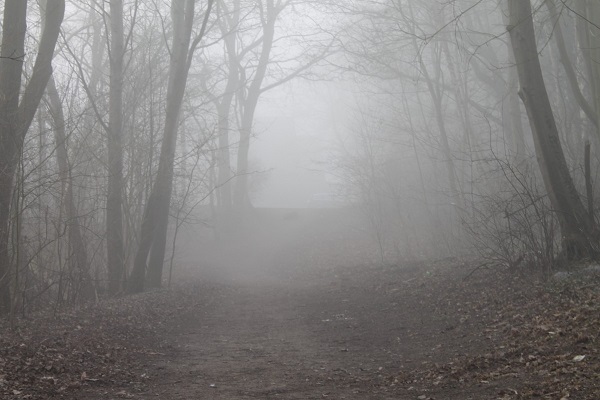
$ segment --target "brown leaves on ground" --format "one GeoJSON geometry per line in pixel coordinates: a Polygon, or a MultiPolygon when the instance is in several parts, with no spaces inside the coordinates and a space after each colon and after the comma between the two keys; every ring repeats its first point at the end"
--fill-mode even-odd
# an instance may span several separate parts
{"type": "Polygon", "coordinates": [[[479,327],[481,337],[489,340],[490,346],[476,355],[461,355],[447,362],[434,364],[429,368],[416,369],[403,379],[422,388],[437,388],[434,392],[450,388],[460,392],[471,393],[481,390],[488,394],[480,398],[512,399],[600,399],[600,279],[593,277],[584,282],[575,280],[558,283],[537,281],[525,278],[519,278],[493,270],[479,271],[469,279],[461,280],[433,279],[428,282],[434,292],[440,293],[438,311],[443,308],[459,310],[463,313],[462,323],[474,318],[486,323],[479,327]],[[486,322],[486,315],[493,318],[486,322]]]}
{"type": "MultiPolygon", "coordinates": [[[[350,398],[394,398],[443,400],[456,399],[600,399],[600,282],[589,277],[584,281],[568,281],[558,284],[515,275],[492,268],[481,268],[471,274],[476,264],[446,259],[442,262],[397,266],[333,266],[303,272],[302,288],[286,294],[282,288],[255,292],[248,288],[240,294],[235,286],[220,286],[205,282],[196,287],[192,285],[109,301],[50,317],[42,315],[19,321],[14,331],[4,326],[0,332],[0,399],[74,398],[82,393],[91,394],[87,398],[105,398],[108,392],[115,398],[135,398],[158,385],[164,388],[186,385],[169,380],[161,371],[147,371],[148,365],[157,365],[174,357],[173,336],[187,337],[185,320],[208,328],[202,332],[229,332],[232,340],[225,348],[246,348],[245,335],[229,331],[234,320],[228,320],[219,313],[198,312],[219,298],[244,304],[246,315],[261,315],[280,305],[268,299],[288,299],[284,326],[275,318],[253,323],[241,317],[239,329],[254,327],[256,340],[267,336],[259,329],[270,329],[291,340],[284,329],[304,329],[310,332],[311,342],[296,344],[298,352],[286,352],[284,348],[270,349],[279,356],[272,360],[263,355],[267,367],[275,359],[281,366],[314,365],[314,354],[300,345],[311,345],[317,349],[323,368],[293,369],[278,372],[296,381],[286,383],[295,390],[305,390],[302,385],[330,383],[322,392],[335,399],[336,391],[346,388],[350,398]],[[285,361],[280,354],[292,357],[285,361]],[[233,343],[237,334],[240,343],[233,343]]],[[[259,346],[267,351],[272,344],[266,339],[259,346]]],[[[213,362],[224,368],[220,355],[213,362]]],[[[202,364],[211,362],[201,353],[202,364]]],[[[208,339],[196,333],[197,341],[208,339]]],[[[215,310],[235,310],[224,306],[215,310]]]]}
{"type": "MultiPolygon", "coordinates": [[[[160,355],[159,333],[165,330],[172,317],[185,310],[176,307],[174,296],[185,296],[185,293],[174,293],[166,291],[159,291],[136,296],[106,301],[99,304],[59,313],[55,317],[40,315],[17,321],[17,327],[11,330],[7,325],[0,327],[0,399],[37,399],[70,397],[73,391],[89,386],[112,386],[131,385],[146,379],[135,367],[142,356],[160,355]]],[[[122,398],[128,398],[124,390],[122,398]]]]}

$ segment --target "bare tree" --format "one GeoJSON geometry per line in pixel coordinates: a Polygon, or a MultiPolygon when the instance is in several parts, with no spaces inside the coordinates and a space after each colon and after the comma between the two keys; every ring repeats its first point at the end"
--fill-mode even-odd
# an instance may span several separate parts
{"type": "Polygon", "coordinates": [[[150,287],[160,287],[164,262],[170,201],[173,185],[173,165],[176,147],[178,119],[185,91],[189,69],[191,65],[195,50],[205,34],[208,23],[213,0],[208,0],[204,18],[200,31],[193,41],[191,39],[194,22],[195,6],[195,0],[178,1],[173,0],[171,4],[171,16],[173,28],[173,35],[167,93],[167,99],[164,131],[157,174],[148,202],[145,209],[142,223],[139,247],[135,257],[133,269],[128,284],[128,291],[133,292],[141,292],[147,282],[150,287]]]}
{"type": "Polygon", "coordinates": [[[590,219],[580,198],[567,166],[554,116],[542,74],[535,36],[531,4],[529,0],[508,0],[509,24],[506,28],[509,32],[518,72],[520,85],[519,94],[527,111],[533,135],[539,165],[545,185],[561,226],[563,250],[567,259],[580,259],[597,254],[598,250],[594,234],[594,222],[590,219]]]}
{"type": "Polygon", "coordinates": [[[34,66],[28,82],[22,91],[22,82],[24,69],[27,8],[28,2],[20,0],[6,0],[4,6],[4,13],[2,29],[2,41],[0,55],[0,308],[4,313],[10,310],[10,263],[8,239],[10,219],[10,207],[14,177],[27,131],[33,119],[49,79],[52,73],[52,60],[64,13],[65,5],[64,0],[48,0],[45,12],[45,26],[40,38],[39,47],[34,66]]]}
{"type": "Polygon", "coordinates": [[[227,70],[228,70],[226,87],[221,98],[215,98],[218,115],[219,132],[218,141],[218,175],[217,179],[218,191],[218,196],[223,213],[227,214],[231,212],[232,202],[231,186],[229,183],[232,177],[232,173],[230,157],[230,142],[229,138],[231,111],[232,102],[236,93],[240,88],[240,80],[236,37],[240,22],[241,4],[240,0],[234,0],[232,4],[232,10],[228,9],[226,1],[219,1],[216,8],[218,15],[218,24],[223,36],[223,42],[225,46],[227,59],[227,70]]]}
{"type": "Polygon", "coordinates": [[[72,273],[78,279],[72,284],[80,286],[75,291],[82,300],[89,300],[93,298],[95,290],[89,268],[86,244],[82,236],[80,219],[74,197],[72,171],[68,157],[67,144],[67,137],[65,129],[66,124],[60,96],[52,76],[47,86],[48,106],[53,121],[56,147],[56,157],[61,188],[62,205],[65,209],[67,232],[70,250],[73,254],[72,273]]]}
{"type": "MultiPolygon", "coordinates": [[[[310,10],[311,2],[307,1],[281,0],[260,0],[255,2],[253,11],[255,15],[251,18],[249,30],[258,32],[252,36],[245,33],[237,34],[241,39],[236,47],[233,42],[226,46],[227,57],[229,61],[229,69],[234,68],[238,76],[231,79],[233,89],[237,83],[236,98],[239,138],[237,153],[237,173],[232,199],[234,207],[239,211],[251,206],[248,194],[249,176],[249,154],[256,110],[261,96],[266,92],[292,80],[307,72],[318,63],[333,53],[336,34],[332,32],[321,32],[319,27],[313,32],[300,32],[296,35],[303,38],[302,42],[313,44],[312,49],[304,51],[304,54],[293,57],[296,61],[294,65],[286,65],[290,56],[281,57],[272,53],[277,42],[294,36],[293,32],[276,35],[277,22],[282,20],[282,13],[286,10],[310,10]],[[310,40],[313,35],[317,37],[316,43],[310,40]],[[251,40],[244,40],[244,36],[250,36],[251,40]],[[278,70],[280,74],[275,74],[272,70],[278,70]]],[[[241,22],[239,16],[235,14],[235,7],[240,7],[240,1],[234,1],[233,17],[229,19],[225,29],[233,30],[241,22]]],[[[290,14],[287,18],[294,18],[290,14]]]]}
{"type": "Polygon", "coordinates": [[[109,98],[109,115],[107,144],[108,154],[108,173],[106,219],[107,260],[109,292],[114,294],[120,291],[125,272],[124,263],[123,218],[123,190],[124,186],[123,173],[123,145],[122,141],[123,119],[123,67],[124,45],[123,10],[123,0],[110,0],[110,45],[109,49],[110,69],[109,98]]]}

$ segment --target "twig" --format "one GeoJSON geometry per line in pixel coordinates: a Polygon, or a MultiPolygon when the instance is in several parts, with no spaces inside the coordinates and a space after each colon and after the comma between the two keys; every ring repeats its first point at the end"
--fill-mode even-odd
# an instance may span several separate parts
{"type": "Polygon", "coordinates": [[[463,279],[463,281],[467,280],[469,278],[477,271],[483,268],[488,268],[489,266],[494,264],[494,262],[488,262],[478,266],[469,272],[463,279]]]}

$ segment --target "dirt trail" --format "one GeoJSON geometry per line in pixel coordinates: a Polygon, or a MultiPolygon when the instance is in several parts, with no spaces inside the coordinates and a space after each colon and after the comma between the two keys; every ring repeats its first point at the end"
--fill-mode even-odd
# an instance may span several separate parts
{"type": "Polygon", "coordinates": [[[477,351],[477,343],[464,338],[471,331],[469,326],[455,327],[456,315],[445,315],[436,310],[437,305],[407,289],[426,276],[426,271],[419,269],[394,269],[392,276],[388,271],[339,269],[328,271],[309,270],[293,276],[282,276],[271,270],[256,271],[250,276],[232,272],[206,273],[211,279],[197,288],[196,307],[179,316],[164,335],[160,352],[146,358],[139,369],[140,383],[111,388],[101,393],[103,398],[170,399],[402,399],[415,399],[424,393],[414,385],[406,385],[396,379],[405,372],[433,361],[441,362],[463,353],[461,346],[477,351]]]}
{"type": "Polygon", "coordinates": [[[339,267],[287,271],[268,269],[245,274],[223,270],[203,271],[204,278],[170,290],[159,291],[104,304],[65,317],[60,324],[34,336],[7,338],[10,349],[0,354],[0,364],[12,365],[0,377],[0,390],[11,399],[232,399],[409,399],[413,400],[524,399],[597,399],[600,389],[597,385],[599,352],[595,339],[600,325],[598,314],[598,293],[591,289],[584,293],[554,295],[545,289],[488,269],[463,280],[474,267],[453,261],[418,265],[339,267]]]}
{"type": "Polygon", "coordinates": [[[314,307],[314,290],[281,284],[259,285],[239,284],[230,286],[223,286],[216,297],[200,312],[187,318],[172,334],[177,347],[172,357],[157,368],[162,380],[166,377],[176,383],[160,391],[160,398],[208,398],[219,399],[278,398],[299,399],[322,398],[332,394],[336,398],[366,398],[359,388],[353,388],[353,377],[369,371],[376,371],[379,363],[354,357],[357,350],[343,339],[345,335],[327,335],[332,325],[339,330],[351,330],[359,322],[331,307],[314,307]]]}

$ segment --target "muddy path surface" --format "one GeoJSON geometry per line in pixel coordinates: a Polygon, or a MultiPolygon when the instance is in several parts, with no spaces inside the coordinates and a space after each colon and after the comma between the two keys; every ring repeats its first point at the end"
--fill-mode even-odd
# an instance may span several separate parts
{"type": "Polygon", "coordinates": [[[472,276],[473,266],[454,259],[436,263],[386,266],[369,265],[311,269],[244,271],[205,270],[201,278],[166,290],[110,301],[47,320],[39,319],[22,326],[18,333],[0,337],[0,398],[15,399],[346,399],[411,399],[415,400],[472,399],[597,399],[600,395],[600,357],[597,335],[600,328],[600,292],[588,280],[582,288],[569,292],[570,285],[554,291],[543,285],[492,270],[478,270],[472,276]]]}
{"type": "Polygon", "coordinates": [[[358,315],[347,300],[325,295],[314,287],[299,287],[295,285],[275,284],[263,285],[239,283],[221,286],[211,301],[201,312],[190,315],[173,331],[174,349],[172,356],[153,366],[157,374],[176,383],[158,391],[160,398],[213,398],[218,399],[275,398],[305,399],[332,396],[336,398],[365,398],[365,393],[382,398],[384,390],[371,386],[373,375],[380,376],[380,368],[395,368],[395,360],[388,355],[393,341],[384,348],[375,348],[365,335],[363,315],[358,315]],[[369,387],[359,384],[364,376],[368,376],[369,387]]]}
{"type": "MultiPolygon", "coordinates": [[[[442,310],[440,300],[422,287],[433,279],[431,270],[418,267],[340,267],[327,270],[306,269],[286,274],[276,270],[253,271],[245,275],[243,271],[206,271],[207,280],[197,283],[186,301],[196,304],[177,317],[160,336],[159,349],[144,357],[135,374],[139,379],[108,387],[88,387],[79,398],[198,399],[400,399],[434,398],[432,389],[401,381],[403,374],[424,365],[448,361],[458,356],[476,352],[489,345],[474,326],[485,323],[483,319],[467,322],[460,310],[442,310]]],[[[462,392],[444,388],[444,398],[466,398],[462,392]]]]}

